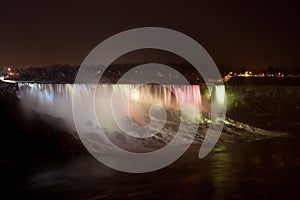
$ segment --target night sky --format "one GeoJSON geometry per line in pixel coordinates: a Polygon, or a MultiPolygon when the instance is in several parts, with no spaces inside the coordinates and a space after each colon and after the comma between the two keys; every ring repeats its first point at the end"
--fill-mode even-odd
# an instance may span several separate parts
{"type": "MultiPolygon", "coordinates": [[[[80,65],[83,60],[90,50],[108,37],[128,29],[147,26],[153,26],[170,28],[186,34],[198,41],[208,52],[216,63],[221,66],[251,66],[258,69],[268,68],[268,66],[279,67],[295,71],[300,69],[300,25],[299,21],[300,17],[299,6],[295,2],[283,1],[200,1],[167,1],[163,0],[157,1],[121,1],[110,0],[93,2],[83,1],[79,3],[74,1],[65,2],[27,1],[1,3],[0,8],[0,66],[12,65],[16,66],[61,64],[80,65]]],[[[138,59],[146,59],[147,56],[129,57],[123,62],[138,62],[138,59]]]]}

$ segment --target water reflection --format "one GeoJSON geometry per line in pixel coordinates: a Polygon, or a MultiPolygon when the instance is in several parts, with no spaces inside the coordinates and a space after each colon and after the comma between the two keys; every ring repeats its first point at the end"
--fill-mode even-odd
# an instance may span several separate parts
{"type": "Polygon", "coordinates": [[[212,166],[211,170],[212,180],[213,184],[215,188],[215,199],[222,199],[223,196],[224,198],[226,188],[225,187],[225,182],[227,182],[228,177],[228,168],[230,167],[229,164],[231,163],[230,159],[230,155],[226,151],[226,147],[224,146],[217,146],[214,150],[215,153],[213,154],[212,159],[217,165],[212,166]]]}
{"type": "Polygon", "coordinates": [[[194,145],[178,160],[166,168],[155,172],[140,174],[133,174],[118,172],[103,165],[88,155],[79,156],[64,162],[49,161],[31,166],[27,172],[25,178],[19,177],[21,184],[18,190],[25,197],[29,197],[32,199],[53,199],[57,198],[88,199],[281,199],[291,198],[297,195],[298,181],[300,177],[299,169],[300,165],[300,152],[298,148],[299,142],[288,140],[277,141],[273,141],[252,143],[253,144],[225,145],[217,146],[209,156],[201,160],[197,158],[199,146],[194,145]]]}

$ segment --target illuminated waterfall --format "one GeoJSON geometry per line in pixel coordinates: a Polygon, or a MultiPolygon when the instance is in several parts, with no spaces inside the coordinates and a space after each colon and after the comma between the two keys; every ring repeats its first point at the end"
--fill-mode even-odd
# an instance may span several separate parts
{"type": "MultiPolygon", "coordinates": [[[[102,84],[97,86],[86,84],[51,84],[29,83],[18,83],[18,89],[17,94],[24,111],[30,115],[34,111],[46,119],[50,119],[50,122],[54,122],[53,126],[57,126],[57,119],[64,123],[66,129],[70,129],[72,133],[76,133],[77,123],[75,129],[72,107],[72,103],[73,95],[79,95],[79,102],[81,106],[77,113],[80,113],[83,120],[80,126],[89,127],[90,133],[98,133],[99,129],[104,130],[108,130],[111,135],[120,133],[120,129],[112,113],[112,108],[116,110],[115,114],[119,120],[124,120],[125,124],[130,117],[138,126],[145,126],[149,123],[150,107],[158,104],[167,110],[170,117],[167,122],[166,127],[159,136],[165,135],[164,142],[169,141],[168,134],[176,134],[176,127],[180,121],[177,114],[181,107],[180,102],[183,104],[189,119],[188,123],[198,121],[202,131],[206,133],[207,125],[211,123],[210,119],[212,111],[212,102],[216,102],[215,107],[222,106],[230,101],[232,96],[230,92],[225,93],[224,85],[208,85],[206,90],[202,85],[167,85],[163,86],[159,85],[118,85],[102,84]],[[113,93],[116,99],[113,106],[111,99],[113,93]],[[95,113],[97,119],[90,117],[89,113],[95,113]],[[199,108],[200,112],[194,112],[199,108]],[[84,115],[86,110],[89,114],[84,115]],[[148,117],[145,124],[143,121],[148,117]],[[94,97],[95,102],[91,101],[94,97]]],[[[256,139],[256,137],[276,136],[276,134],[235,121],[227,118],[224,122],[229,128],[225,131],[234,133],[239,129],[249,137],[256,139]]],[[[160,126],[159,122],[160,118],[154,118],[154,124],[160,126]]],[[[131,130],[138,131],[137,126],[133,125],[131,130]]],[[[136,140],[132,140],[132,147],[136,140]]],[[[155,113],[159,110],[152,109],[155,113]]],[[[235,134],[229,134],[231,138],[235,134]]],[[[237,138],[243,135],[236,135],[237,138]]],[[[123,144],[121,139],[120,144],[123,144]]]]}
{"type": "MultiPolygon", "coordinates": [[[[100,93],[110,91],[116,92],[120,97],[126,97],[131,99],[135,101],[147,103],[154,103],[161,102],[165,106],[174,108],[178,105],[180,101],[187,104],[191,104],[198,105],[200,108],[202,102],[201,98],[201,94],[199,85],[171,85],[166,87],[158,85],[146,85],[142,86],[134,85],[97,85],[97,93],[100,93]]],[[[70,84],[50,84],[28,83],[19,83],[18,97],[25,101],[31,100],[34,106],[43,106],[41,107],[54,106],[52,109],[60,102],[60,103],[64,102],[66,105],[70,104],[72,99],[72,95],[74,91],[74,85],[70,84]]],[[[84,97],[84,94],[89,94],[92,89],[93,85],[76,85],[75,88],[80,90],[80,91],[84,97]]]]}
{"type": "MultiPolygon", "coordinates": [[[[97,112],[106,113],[110,109],[106,101],[113,92],[117,96],[119,108],[125,107],[125,103],[122,99],[130,99],[132,103],[145,104],[150,105],[155,104],[159,104],[163,106],[167,109],[171,109],[175,110],[180,109],[179,102],[183,102],[186,105],[192,105],[200,108],[202,105],[201,93],[199,85],[170,85],[166,86],[156,85],[115,85],[104,84],[100,85],[97,85],[96,96],[96,106],[97,112]]],[[[79,91],[82,100],[87,104],[93,96],[92,91],[95,86],[86,84],[51,84],[29,83],[18,83],[18,95],[25,110],[32,110],[59,118],[63,118],[69,125],[73,126],[72,115],[72,96],[75,90],[79,91]]],[[[119,113],[123,115],[127,113],[119,113]]],[[[86,109],[84,106],[82,109],[86,109]]]]}

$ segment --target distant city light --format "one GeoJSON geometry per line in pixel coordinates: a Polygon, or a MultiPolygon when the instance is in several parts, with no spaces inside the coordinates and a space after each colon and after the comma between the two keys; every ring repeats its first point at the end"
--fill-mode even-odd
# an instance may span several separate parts
{"type": "Polygon", "coordinates": [[[255,73],[251,71],[246,71],[243,73],[239,73],[229,72],[223,79],[224,83],[225,82],[229,81],[232,77],[300,77],[300,75],[294,74],[290,74],[281,72],[275,73],[255,73]]]}

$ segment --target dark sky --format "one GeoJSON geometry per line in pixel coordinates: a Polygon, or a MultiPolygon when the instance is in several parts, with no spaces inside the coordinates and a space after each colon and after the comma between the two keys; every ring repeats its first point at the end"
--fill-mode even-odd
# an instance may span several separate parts
{"type": "Polygon", "coordinates": [[[299,7],[295,2],[285,1],[170,1],[163,0],[157,1],[130,1],[100,0],[95,2],[83,1],[79,2],[73,1],[66,2],[40,1],[22,1],[15,3],[0,3],[0,66],[12,65],[17,66],[63,64],[80,64],[88,53],[93,48],[108,37],[128,29],[147,26],[154,26],[170,28],[186,34],[198,41],[208,52],[218,65],[237,66],[254,66],[258,68],[264,68],[271,65],[275,67],[285,67],[289,69],[299,69],[300,63],[300,27],[299,22],[300,16],[299,7]]]}

